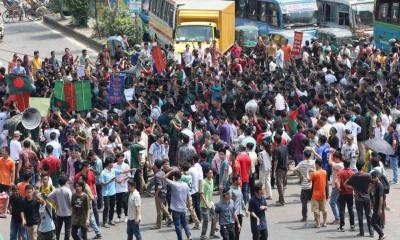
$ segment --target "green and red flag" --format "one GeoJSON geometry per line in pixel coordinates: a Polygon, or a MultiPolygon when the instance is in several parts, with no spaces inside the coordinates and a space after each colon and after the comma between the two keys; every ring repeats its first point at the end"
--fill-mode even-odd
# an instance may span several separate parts
{"type": "Polygon", "coordinates": [[[298,126],[297,120],[299,112],[298,109],[297,109],[289,113],[287,117],[283,119],[283,123],[286,131],[289,135],[291,137],[297,133],[297,124],[298,126]]]}
{"type": "Polygon", "coordinates": [[[60,110],[70,112],[75,111],[90,110],[92,107],[91,94],[91,90],[90,81],[86,80],[84,81],[68,82],[60,81],[56,81],[53,94],[52,105],[52,109],[56,108],[60,110]]]}
{"type": "Polygon", "coordinates": [[[10,94],[20,94],[33,91],[32,90],[32,86],[31,86],[29,78],[27,76],[23,75],[8,74],[5,77],[9,91],[10,94]]]}

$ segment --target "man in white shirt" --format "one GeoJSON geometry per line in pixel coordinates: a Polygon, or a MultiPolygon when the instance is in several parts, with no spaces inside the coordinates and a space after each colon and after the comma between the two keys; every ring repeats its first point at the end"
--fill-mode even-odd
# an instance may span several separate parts
{"type": "Polygon", "coordinates": [[[117,217],[117,222],[121,222],[122,210],[124,210],[125,218],[126,223],[128,220],[128,207],[126,203],[126,199],[128,190],[128,186],[127,182],[131,175],[130,173],[123,173],[130,169],[129,165],[124,162],[124,157],[123,153],[118,153],[117,156],[117,162],[113,164],[113,168],[118,172],[115,177],[116,185],[115,184],[116,194],[116,205],[117,217]]]}
{"type": "Polygon", "coordinates": [[[141,198],[139,193],[136,188],[134,179],[130,179],[129,181],[128,179],[128,190],[129,194],[128,203],[127,232],[128,238],[126,239],[133,239],[133,235],[134,236],[138,239],[142,239],[140,231],[139,226],[141,219],[141,198]]]}
{"type": "Polygon", "coordinates": [[[329,85],[334,83],[337,82],[337,78],[336,77],[331,70],[328,70],[325,76],[325,80],[328,84],[329,85]]]}
{"type": "Polygon", "coordinates": [[[286,108],[286,102],[284,98],[281,93],[278,92],[274,99],[275,99],[275,111],[284,111],[286,108]]]}
{"type": "Polygon", "coordinates": [[[8,119],[9,115],[9,112],[3,107],[2,111],[0,113],[0,132],[2,132],[7,119],[8,119]]]}
{"type": "Polygon", "coordinates": [[[199,220],[201,221],[200,202],[201,201],[200,194],[200,189],[202,189],[203,173],[202,167],[201,166],[198,162],[198,157],[194,157],[194,164],[191,168],[190,166],[189,172],[192,178],[192,187],[190,193],[191,194],[193,207],[199,220]]]}
{"type": "Polygon", "coordinates": [[[50,140],[50,134],[53,132],[57,133],[56,134],[56,139],[54,140],[58,141],[60,135],[60,131],[59,130],[55,128],[55,124],[54,122],[50,122],[49,125],[50,128],[44,130],[44,137],[46,138],[46,142],[49,142],[50,140]]]}
{"type": "Polygon", "coordinates": [[[144,48],[141,50],[140,55],[141,58],[150,59],[151,57],[151,48],[150,50],[149,45],[146,41],[144,44],[144,48]]]}
{"type": "Polygon", "coordinates": [[[352,120],[352,116],[350,114],[346,114],[345,117],[346,122],[345,126],[345,130],[347,130],[353,137],[354,143],[357,144],[357,136],[361,131],[361,127],[356,123],[352,120]]]}
{"type": "Polygon", "coordinates": [[[51,132],[49,138],[50,136],[49,142],[45,145],[51,145],[53,148],[52,156],[53,155],[60,159],[60,158],[62,154],[62,148],[59,142],[58,141],[56,132],[51,132]]]}
{"type": "Polygon", "coordinates": [[[193,146],[194,140],[194,134],[192,130],[190,129],[189,128],[189,121],[186,119],[185,119],[182,121],[182,125],[184,129],[180,132],[188,136],[189,138],[189,146],[193,146]]]}
{"type": "Polygon", "coordinates": [[[186,48],[184,52],[182,54],[182,58],[184,62],[186,68],[191,67],[191,65],[193,61],[194,58],[192,52],[190,50],[190,45],[188,44],[186,44],[186,48]]]}
{"type": "Polygon", "coordinates": [[[285,68],[284,67],[284,53],[280,44],[278,44],[278,50],[277,50],[275,59],[277,66],[281,69],[285,68]]]}
{"type": "Polygon", "coordinates": [[[20,152],[22,151],[22,147],[20,142],[19,142],[21,134],[22,133],[18,131],[14,131],[13,135],[13,139],[10,142],[10,155],[11,159],[13,159],[17,164],[19,160],[19,158],[20,152]]]}

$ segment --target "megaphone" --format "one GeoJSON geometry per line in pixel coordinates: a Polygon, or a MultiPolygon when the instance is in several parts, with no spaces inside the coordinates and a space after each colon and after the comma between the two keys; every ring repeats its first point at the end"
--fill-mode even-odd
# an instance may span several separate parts
{"type": "Polygon", "coordinates": [[[32,130],[36,128],[40,125],[41,121],[41,115],[38,109],[34,108],[27,108],[22,114],[22,118],[21,122],[24,128],[29,129],[27,130],[32,130]]]}

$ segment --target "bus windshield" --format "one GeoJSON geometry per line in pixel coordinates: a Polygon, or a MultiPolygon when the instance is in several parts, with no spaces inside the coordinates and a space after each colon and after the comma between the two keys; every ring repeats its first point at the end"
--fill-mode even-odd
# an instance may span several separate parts
{"type": "Polygon", "coordinates": [[[301,26],[312,25],[317,24],[318,20],[317,19],[317,11],[311,12],[312,11],[308,12],[303,12],[302,14],[298,14],[294,16],[292,15],[285,14],[283,15],[284,19],[284,23],[285,27],[292,27],[301,26]]]}
{"type": "Polygon", "coordinates": [[[351,6],[354,14],[355,22],[355,26],[356,28],[365,27],[369,27],[373,26],[373,18],[374,4],[375,3],[371,2],[370,3],[366,3],[354,4],[351,6]]]}
{"type": "Polygon", "coordinates": [[[196,42],[201,41],[199,42],[208,41],[212,41],[213,34],[212,33],[212,27],[210,26],[195,26],[191,25],[193,26],[180,26],[176,28],[176,33],[175,38],[177,42],[196,42]]]}

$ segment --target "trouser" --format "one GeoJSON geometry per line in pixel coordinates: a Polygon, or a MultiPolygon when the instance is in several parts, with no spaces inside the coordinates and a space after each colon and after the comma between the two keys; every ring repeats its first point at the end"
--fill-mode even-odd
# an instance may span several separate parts
{"type": "MultiPolygon", "coordinates": [[[[235,240],[239,240],[240,239],[240,235],[241,229],[239,229],[238,223],[235,222],[235,240]]],[[[243,219],[243,215],[241,214],[237,215],[237,216],[240,226],[242,226],[243,219]]]]}
{"type": "Polygon", "coordinates": [[[365,152],[366,154],[365,148],[364,141],[358,141],[357,144],[359,151],[359,158],[361,161],[365,161],[365,152]]]}
{"type": "Polygon", "coordinates": [[[363,215],[365,214],[368,229],[370,234],[374,233],[373,232],[371,225],[371,218],[370,201],[368,200],[364,200],[366,201],[355,201],[355,203],[357,214],[359,225],[359,231],[362,236],[364,233],[363,215]]]}
{"type": "Polygon", "coordinates": [[[196,213],[196,215],[199,221],[203,220],[201,218],[200,201],[200,193],[198,192],[196,193],[195,193],[191,195],[192,199],[192,201],[193,207],[196,213]]]}
{"type": "Polygon", "coordinates": [[[87,240],[87,228],[80,226],[76,225],[72,225],[71,233],[74,240],[87,240]],[[78,236],[78,231],[80,231],[80,236],[78,236]]]}
{"type": "Polygon", "coordinates": [[[127,217],[127,213],[128,209],[127,203],[128,193],[126,192],[122,192],[120,193],[116,193],[116,210],[118,218],[121,218],[121,211],[123,208],[124,212],[126,218],[127,217]]]}
{"type": "Polygon", "coordinates": [[[61,217],[63,216],[57,216],[56,232],[56,236],[57,240],[61,239],[60,238],[60,235],[63,224],[64,222],[65,226],[64,235],[64,240],[68,240],[70,239],[71,225],[71,216],[67,216],[61,217]]]}
{"type": "Polygon", "coordinates": [[[390,155],[388,157],[390,162],[391,168],[393,172],[393,180],[391,180],[395,183],[399,182],[398,181],[398,156],[390,155]]]}
{"type": "Polygon", "coordinates": [[[330,199],[329,203],[333,214],[335,218],[335,220],[339,221],[340,218],[338,206],[339,192],[337,188],[332,188],[330,199]]]}
{"type": "Polygon", "coordinates": [[[242,189],[243,199],[246,205],[248,203],[249,199],[249,182],[242,182],[242,189]]]}
{"type": "Polygon", "coordinates": [[[188,209],[190,213],[190,216],[194,224],[195,223],[196,225],[200,224],[200,222],[193,206],[192,199],[190,198],[188,199],[189,203],[189,207],[188,209]]]}
{"type": "Polygon", "coordinates": [[[172,210],[172,216],[174,225],[178,240],[183,240],[182,235],[182,227],[184,230],[187,238],[190,238],[191,234],[190,231],[189,226],[186,220],[186,213],[184,212],[179,212],[172,210]]]}
{"type": "Polygon", "coordinates": [[[140,231],[139,224],[136,224],[134,220],[128,220],[127,225],[127,240],[133,240],[133,236],[135,236],[136,240],[140,240],[142,239],[140,231]]]}
{"type": "Polygon", "coordinates": [[[216,230],[216,223],[215,214],[215,210],[214,208],[208,209],[210,208],[203,208],[202,206],[201,210],[203,221],[202,220],[201,238],[202,239],[206,238],[207,231],[210,220],[211,218],[211,228],[210,235],[214,235],[216,230]]]}
{"type": "Polygon", "coordinates": [[[93,210],[92,212],[91,210],[89,222],[89,226],[93,229],[96,235],[100,235],[101,233],[99,225],[98,225],[94,216],[93,210]]]}
{"type": "Polygon", "coordinates": [[[354,220],[353,201],[353,195],[344,195],[340,194],[339,197],[338,201],[339,205],[340,226],[341,227],[343,227],[345,224],[345,210],[346,204],[348,210],[350,221],[350,226],[354,226],[354,220]]]}
{"type": "Polygon", "coordinates": [[[155,202],[157,215],[156,220],[156,225],[157,227],[161,227],[162,220],[163,218],[163,214],[168,217],[168,220],[171,221],[171,217],[169,213],[167,208],[164,203],[165,203],[165,201],[157,196],[155,196],[155,202]]]}
{"type": "Polygon", "coordinates": [[[138,190],[140,191],[138,192],[143,192],[143,189],[145,185],[145,181],[143,177],[143,169],[144,168],[140,167],[141,168],[136,171],[135,170],[134,176],[134,180],[138,190]]]}
{"type": "Polygon", "coordinates": [[[55,236],[54,231],[42,232],[39,231],[38,234],[38,240],[54,240],[55,238],[55,236]]]}
{"type": "Polygon", "coordinates": [[[37,233],[38,225],[33,225],[31,226],[27,226],[28,238],[30,240],[37,240],[37,233]]]}
{"type": "Polygon", "coordinates": [[[311,199],[312,191],[312,189],[302,189],[301,192],[300,198],[302,205],[302,215],[303,219],[307,219],[308,215],[308,203],[311,199]]]}
{"type": "Polygon", "coordinates": [[[251,239],[256,240],[267,240],[268,238],[268,230],[266,229],[262,229],[264,230],[257,230],[253,232],[252,231],[253,238],[251,239]]]}
{"type": "Polygon", "coordinates": [[[112,222],[114,213],[115,203],[115,195],[111,195],[113,196],[104,196],[103,198],[104,202],[103,217],[103,224],[105,224],[109,222],[112,222]]]}
{"type": "Polygon", "coordinates": [[[255,191],[254,186],[256,177],[256,173],[252,173],[250,176],[249,183],[249,187],[250,195],[252,198],[255,194],[255,191]]]}
{"type": "Polygon", "coordinates": [[[382,236],[383,235],[381,216],[380,216],[376,213],[375,212],[372,214],[371,221],[372,227],[373,227],[375,231],[380,235],[378,236],[382,236]]]}
{"type": "Polygon", "coordinates": [[[232,223],[233,224],[224,225],[220,225],[220,233],[223,240],[235,240],[235,235],[234,224],[232,223]]]}
{"type": "Polygon", "coordinates": [[[93,212],[92,211],[96,224],[99,226],[100,225],[99,218],[98,210],[97,199],[93,199],[92,202],[92,210],[93,212]]]}
{"type": "Polygon", "coordinates": [[[266,194],[266,198],[272,198],[272,194],[271,179],[271,170],[261,170],[260,173],[260,182],[265,186],[266,194]]]}
{"type": "Polygon", "coordinates": [[[284,196],[284,186],[286,181],[287,175],[287,171],[282,169],[277,169],[276,174],[276,183],[279,196],[279,202],[281,203],[285,203],[284,196]]]}
{"type": "Polygon", "coordinates": [[[20,240],[28,240],[28,238],[27,229],[21,224],[23,223],[19,223],[13,218],[11,218],[10,227],[10,240],[17,240],[17,236],[18,236],[22,239],[20,240]]]}
{"type": "Polygon", "coordinates": [[[97,207],[98,209],[102,209],[103,208],[103,204],[102,189],[102,185],[100,184],[96,184],[97,201],[97,207]]]}

